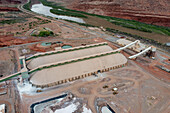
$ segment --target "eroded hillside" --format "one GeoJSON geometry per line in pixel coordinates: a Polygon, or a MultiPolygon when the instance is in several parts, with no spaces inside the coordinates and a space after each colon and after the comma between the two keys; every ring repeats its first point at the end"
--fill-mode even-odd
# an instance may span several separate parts
{"type": "MultiPolygon", "coordinates": [[[[110,16],[122,18],[126,19],[130,19],[148,23],[151,24],[166,26],[170,26],[170,22],[169,24],[170,18],[170,1],[168,0],[71,0],[73,1],[68,0],[64,0],[64,1],[67,5],[67,7],[72,9],[89,12],[89,13],[93,13],[97,14],[110,16]]],[[[55,0],[51,0],[49,1],[53,1],[55,0]]]]}
{"type": "Polygon", "coordinates": [[[0,4],[19,4],[24,3],[28,0],[0,0],[0,4]]]}

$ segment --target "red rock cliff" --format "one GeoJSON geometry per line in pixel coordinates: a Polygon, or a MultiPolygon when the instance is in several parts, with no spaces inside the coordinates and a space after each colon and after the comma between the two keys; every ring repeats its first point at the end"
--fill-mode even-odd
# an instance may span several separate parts
{"type": "Polygon", "coordinates": [[[67,7],[73,9],[77,10],[84,11],[91,13],[97,14],[110,16],[122,18],[126,19],[130,19],[148,23],[151,24],[161,25],[166,26],[170,26],[170,0],[71,0],[73,1],[67,0],[63,0],[67,2],[67,7]]]}

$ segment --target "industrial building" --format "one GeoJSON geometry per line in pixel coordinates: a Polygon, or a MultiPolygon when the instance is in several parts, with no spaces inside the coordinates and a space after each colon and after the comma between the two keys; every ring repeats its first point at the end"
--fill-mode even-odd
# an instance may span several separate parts
{"type": "MultiPolygon", "coordinates": [[[[128,47],[128,48],[133,50],[137,52],[141,52],[143,50],[147,48],[144,44],[140,43],[140,41],[137,43],[133,44],[128,47]]],[[[122,46],[125,46],[132,43],[132,41],[124,39],[120,39],[115,42],[122,46]]]]}

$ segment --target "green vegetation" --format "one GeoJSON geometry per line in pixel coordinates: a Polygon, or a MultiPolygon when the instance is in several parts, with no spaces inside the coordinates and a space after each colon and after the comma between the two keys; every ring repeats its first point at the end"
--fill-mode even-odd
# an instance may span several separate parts
{"type": "Polygon", "coordinates": [[[84,18],[88,18],[88,17],[78,12],[74,12],[74,9],[73,11],[65,8],[64,7],[59,5],[59,4],[47,1],[48,0],[39,0],[43,5],[48,6],[54,8],[50,10],[50,12],[58,15],[63,15],[77,17],[84,18]]]}
{"type": "MultiPolygon", "coordinates": [[[[118,33],[124,35],[126,35],[132,37],[136,39],[144,39],[148,41],[150,40],[154,41],[153,39],[150,39],[136,35],[135,35],[128,33],[117,30],[109,28],[106,28],[106,32],[107,31],[114,33],[118,33]]],[[[156,42],[157,41],[155,41],[155,42],[156,42]]]]}
{"type": "Polygon", "coordinates": [[[40,37],[44,37],[53,36],[55,34],[51,31],[40,31],[40,33],[38,35],[34,34],[31,35],[33,36],[40,37]]]}
{"type": "Polygon", "coordinates": [[[81,14],[68,11],[65,11],[57,9],[51,9],[50,12],[54,14],[60,15],[73,16],[74,17],[87,18],[87,16],[81,14]]]}
{"type": "MultiPolygon", "coordinates": [[[[156,33],[170,36],[170,28],[168,27],[166,27],[154,25],[144,23],[132,20],[122,19],[113,17],[105,16],[94,14],[87,13],[82,11],[79,11],[68,9],[64,7],[59,4],[52,2],[50,2],[46,0],[39,0],[43,5],[48,6],[54,8],[50,10],[53,13],[60,15],[65,15],[79,17],[86,18],[88,14],[90,16],[95,16],[106,20],[116,25],[128,28],[133,29],[144,32],[149,33],[156,33]]],[[[156,45],[160,47],[160,46],[164,48],[165,47],[166,49],[166,45],[156,41],[152,39],[147,38],[136,35],[135,35],[128,33],[113,29],[107,28],[107,32],[108,31],[115,33],[123,34],[129,36],[130,36],[136,39],[141,39],[145,41],[147,43],[149,42],[151,44],[156,45]]],[[[75,22],[74,21],[66,20],[67,21],[79,24],[80,25],[88,27],[96,27],[96,26],[88,24],[75,22]]],[[[29,2],[26,7],[26,8],[30,7],[30,6],[29,2]]]]}
{"type": "Polygon", "coordinates": [[[29,2],[23,5],[23,8],[28,10],[31,11],[30,6],[31,8],[31,0],[29,2]]]}
{"type": "Polygon", "coordinates": [[[4,16],[4,14],[2,13],[0,13],[0,17],[4,16]]]}
{"type": "Polygon", "coordinates": [[[117,25],[128,28],[133,29],[134,29],[145,32],[149,32],[149,33],[153,32],[166,35],[170,36],[170,28],[168,27],[159,26],[147,24],[140,22],[132,20],[122,19],[113,17],[105,16],[94,14],[87,13],[82,11],[78,11],[65,8],[62,6],[58,6],[60,5],[52,2],[48,2],[47,0],[40,0],[38,1],[42,2],[43,5],[52,7],[54,9],[52,10],[57,10],[57,12],[59,8],[60,9],[64,11],[62,12],[58,12],[63,14],[62,15],[65,13],[65,14],[69,13],[73,13],[75,15],[85,14],[86,15],[94,16],[105,19],[110,22],[116,25],[117,25]]]}
{"type": "Polygon", "coordinates": [[[44,24],[52,22],[49,20],[41,20],[43,21],[39,22],[39,24],[44,24]]]}
{"type": "Polygon", "coordinates": [[[107,86],[109,85],[104,85],[103,87],[104,89],[109,87],[107,86]]]}
{"type": "Polygon", "coordinates": [[[145,32],[151,32],[149,33],[153,32],[166,35],[170,36],[170,28],[168,27],[167,27],[152,25],[140,22],[133,20],[129,20],[123,19],[112,17],[104,16],[100,16],[100,17],[105,19],[115,24],[116,25],[120,25],[120,26],[132,29],[134,29],[145,32]]]}
{"type": "MultiPolygon", "coordinates": [[[[113,17],[105,16],[94,14],[87,13],[82,11],[78,11],[65,8],[56,3],[50,2],[46,0],[39,0],[43,5],[48,6],[54,8],[50,10],[52,13],[60,15],[64,15],[78,17],[87,18],[87,16],[84,16],[87,15],[94,16],[105,19],[110,22],[116,25],[117,25],[128,28],[133,29],[140,31],[152,33],[153,32],[166,35],[170,36],[170,28],[168,27],[159,26],[147,24],[132,20],[122,19],[113,17]],[[85,15],[83,15],[84,13],[85,15]]],[[[26,9],[30,10],[30,3],[32,2],[30,2],[24,5],[25,10],[26,9]]],[[[89,27],[89,26],[94,27],[93,25],[78,23],[77,24],[89,27]]],[[[70,21],[68,22],[72,22],[74,21],[70,21]]],[[[74,23],[76,23],[75,21],[74,23]]]]}
{"type": "MultiPolygon", "coordinates": [[[[44,24],[52,22],[49,20],[42,19],[37,17],[33,17],[35,18],[39,20],[40,21],[33,21],[29,23],[29,29],[30,29],[34,26],[44,24]]],[[[26,25],[26,24],[25,23],[25,25],[26,25]]]]}
{"type": "Polygon", "coordinates": [[[33,22],[29,23],[29,29],[32,29],[32,23],[33,22]]]}
{"type": "Polygon", "coordinates": [[[39,0],[43,5],[51,7],[55,9],[64,9],[62,10],[66,9],[64,7],[59,5],[59,4],[45,0],[39,0]]]}
{"type": "Polygon", "coordinates": [[[22,34],[22,32],[16,32],[16,35],[22,34]]]}
{"type": "Polygon", "coordinates": [[[147,43],[158,46],[159,47],[163,48],[169,51],[169,47],[166,46],[166,44],[163,44],[159,42],[152,39],[146,38],[147,37],[143,37],[136,35],[135,35],[128,33],[113,29],[109,28],[106,28],[106,31],[114,33],[116,33],[128,36],[132,37],[136,39],[142,40],[146,43],[147,43]]]}
{"type": "MultiPolygon", "coordinates": [[[[92,16],[96,16],[97,17],[102,18],[116,25],[118,25],[124,27],[131,28],[129,29],[134,29],[145,32],[151,32],[149,33],[153,32],[161,34],[164,34],[170,36],[170,28],[168,27],[153,25],[140,22],[133,20],[124,19],[113,17],[105,16],[94,14],[86,13],[86,12],[71,10],[73,11],[88,15],[92,16]]],[[[68,10],[70,10],[69,8],[68,10]]]]}
{"type": "Polygon", "coordinates": [[[51,31],[40,31],[39,36],[39,37],[43,37],[52,36],[54,33],[51,31]]]}
{"type": "Polygon", "coordinates": [[[135,35],[128,33],[117,30],[109,28],[106,28],[106,32],[107,31],[114,33],[118,33],[124,35],[126,35],[132,37],[136,39],[141,39],[152,40],[154,39],[150,39],[136,35],[135,35]]]}
{"type": "Polygon", "coordinates": [[[79,11],[68,9],[64,7],[59,4],[45,0],[39,0],[43,5],[51,7],[54,9],[59,9],[65,11],[69,11],[70,13],[74,13],[78,15],[81,14],[89,15],[92,16],[96,16],[96,14],[92,14],[81,11],[79,11]]]}
{"type": "Polygon", "coordinates": [[[98,27],[96,26],[84,23],[81,23],[69,20],[64,20],[72,23],[75,23],[82,26],[91,27],[98,27]]]}
{"type": "Polygon", "coordinates": [[[14,75],[4,79],[0,80],[0,82],[2,82],[10,79],[17,76],[21,75],[21,73],[18,73],[14,74],[14,75]]]}
{"type": "Polygon", "coordinates": [[[0,24],[10,24],[19,23],[21,21],[18,19],[13,19],[9,20],[2,20],[1,19],[0,24]]]}
{"type": "Polygon", "coordinates": [[[114,21],[115,22],[110,22],[112,23],[116,25],[117,25],[128,28],[133,29],[135,29],[139,31],[147,32],[152,33],[152,30],[147,29],[143,27],[137,26],[135,24],[135,26],[131,24],[127,23],[114,21]]]}
{"type": "MultiPolygon", "coordinates": [[[[128,28],[133,29],[134,29],[145,32],[149,32],[149,33],[153,32],[166,35],[170,36],[170,28],[168,27],[153,25],[140,22],[134,20],[130,20],[124,19],[113,17],[105,16],[94,14],[92,14],[80,11],[71,10],[71,11],[77,12],[88,15],[92,16],[96,16],[97,17],[102,18],[116,25],[117,25],[128,28]]],[[[66,10],[70,10],[71,9],[68,9],[66,10]]]]}
{"type": "Polygon", "coordinates": [[[42,19],[38,17],[33,17],[38,20],[42,20],[42,19]]]}
{"type": "Polygon", "coordinates": [[[120,25],[120,26],[132,29],[134,29],[145,32],[151,32],[149,33],[153,32],[166,35],[170,36],[170,28],[168,27],[159,26],[147,24],[139,22],[132,20],[128,20],[115,18],[112,18],[108,20],[116,25],[120,25]]]}

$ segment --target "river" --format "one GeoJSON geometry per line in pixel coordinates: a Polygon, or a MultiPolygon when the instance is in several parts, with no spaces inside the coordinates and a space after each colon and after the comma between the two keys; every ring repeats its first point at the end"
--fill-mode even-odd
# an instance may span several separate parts
{"type": "Polygon", "coordinates": [[[74,17],[59,15],[57,15],[50,12],[50,9],[54,9],[52,7],[44,6],[41,2],[40,4],[36,4],[32,5],[31,10],[31,11],[35,12],[39,14],[43,14],[43,15],[52,17],[60,19],[64,19],[73,21],[81,23],[85,23],[83,19],[74,17]]]}

